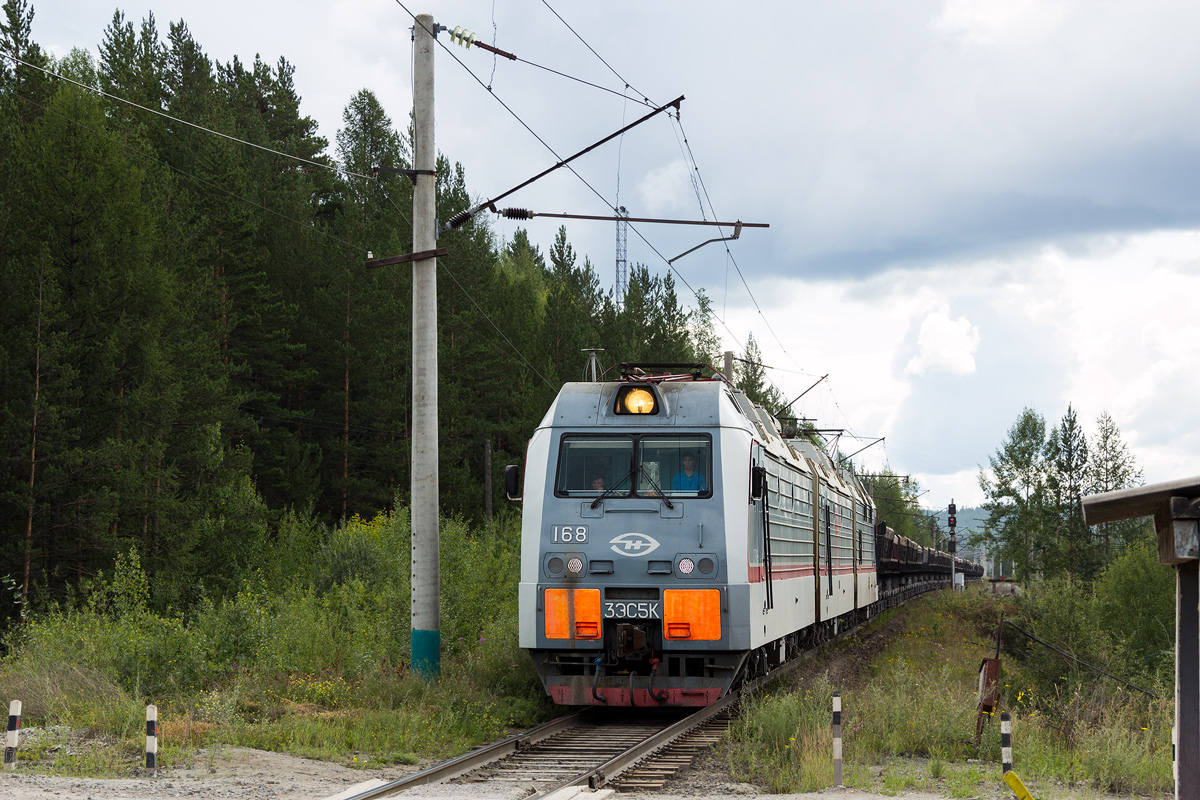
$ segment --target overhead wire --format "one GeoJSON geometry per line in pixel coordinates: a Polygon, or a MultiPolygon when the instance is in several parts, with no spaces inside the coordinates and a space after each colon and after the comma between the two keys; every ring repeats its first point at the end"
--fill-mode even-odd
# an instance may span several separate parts
{"type": "MultiPolygon", "coordinates": [[[[195,182],[276,216],[362,253],[369,252],[368,248],[348,241],[319,228],[281,213],[256,201],[238,194],[168,163],[147,152],[71,118],[53,111],[29,98],[17,95],[23,100],[43,110],[106,139],[116,142],[128,151],[159,164],[195,182]]],[[[382,184],[374,177],[304,159],[231,136],[151,109],[18,59],[13,59],[20,63],[39,70],[50,76],[64,80],[83,89],[184,124],[206,133],[239,143],[249,145],[270,153],[322,167],[352,177],[362,178],[373,182],[400,216],[411,224],[410,220],[383,188],[382,184]]],[[[440,263],[441,268],[456,284],[468,299],[532,372],[551,388],[555,388],[528,360],[478,304],[457,278],[444,264],[440,263]]]]}
{"type": "MultiPolygon", "coordinates": [[[[451,50],[434,35],[434,39],[442,49],[482,87],[523,127],[554,156],[561,161],[561,156],[506,103],[493,91],[451,50]]],[[[648,248],[664,262],[691,293],[699,299],[699,293],[656,247],[648,240],[638,227],[630,223],[629,226],[648,248]]],[[[608,207],[612,207],[606,198],[569,164],[564,164],[565,168],[573,174],[595,195],[608,207]]],[[[741,342],[721,317],[714,314],[714,318],[724,327],[732,340],[740,346],[741,342]]],[[[414,13],[400,0],[393,0],[414,20],[414,25],[419,23],[414,13]]],[[[435,33],[430,31],[431,36],[435,33]]]]}
{"type": "Polygon", "coordinates": [[[372,176],[356,173],[334,164],[322,163],[284,152],[262,145],[191,122],[159,110],[144,106],[127,99],[54,72],[43,67],[25,61],[8,53],[0,52],[0,56],[7,58],[21,65],[38,70],[49,76],[75,85],[85,90],[195,129],[218,137],[325,170],[370,180],[372,176]]]}
{"type": "MultiPolygon", "coordinates": [[[[519,358],[524,362],[526,366],[552,390],[556,389],[532,364],[483,309],[457,278],[453,272],[446,267],[443,259],[438,259],[438,266],[458,287],[481,315],[492,327],[519,358]]],[[[398,206],[388,194],[380,183],[379,188],[385,199],[403,216],[398,206]]]]}
{"type": "MultiPolygon", "coordinates": [[[[86,90],[178,123],[210,134],[231,141],[305,164],[353,177],[370,180],[375,177],[351,171],[335,164],[327,164],[297,156],[259,144],[179,118],[162,111],[145,106],[59,74],[40,66],[25,61],[8,53],[2,53],[2,55],[17,63],[42,72],[47,75],[76,85],[86,90]]],[[[559,157],[556,151],[541,137],[493,91],[491,85],[485,85],[464,63],[439,41],[439,45],[451,55],[457,63],[478,81],[521,125],[555,156],[559,157]]],[[[776,341],[789,357],[800,366],[782,344],[777,334],[763,313],[747,282],[726,243],[727,258],[731,260],[764,323],[771,332],[776,341]]],[[[673,271],[682,283],[699,299],[699,294],[684,277],[666,258],[658,249],[654,247],[640,230],[636,226],[630,225],[638,236],[659,258],[668,263],[669,268],[673,271]]],[[[630,88],[637,89],[630,84],[597,53],[548,3],[543,0],[544,4],[607,67],[630,88]]],[[[533,63],[520,59],[525,63],[578,81],[616,94],[616,92],[533,63]]],[[[693,155],[691,160],[705,196],[709,203],[709,208],[713,210],[713,206],[693,155]]],[[[598,191],[574,169],[567,165],[568,169],[595,194],[602,200],[606,200],[602,194],[598,191]]],[[[726,330],[735,343],[742,346],[740,341],[730,328],[723,318],[713,314],[726,330]]],[[[416,17],[400,0],[396,0],[397,4],[416,21],[416,17]]],[[[686,136],[686,132],[683,132],[685,144],[690,155],[691,149],[686,136]]],[[[259,207],[272,213],[277,213],[266,207],[255,203],[259,207]]],[[[675,117],[677,123],[683,131],[681,120],[675,117]]],[[[648,100],[643,93],[644,102],[650,104],[648,100]]],[[[239,196],[233,195],[249,202],[254,203],[239,196]]]]}
{"type": "Polygon", "coordinates": [[[492,0],[491,13],[491,18],[493,30],[492,44],[493,48],[493,61],[491,77],[489,79],[489,90],[494,81],[497,64],[498,54],[494,51],[498,34],[498,27],[495,18],[495,10],[496,0],[492,0]]]}
{"type": "Polygon", "coordinates": [[[642,95],[644,104],[654,107],[661,104],[654,103],[650,101],[647,95],[641,92],[634,87],[609,64],[591,45],[549,4],[547,0],[542,0],[543,4],[561,21],[566,28],[579,39],[582,44],[591,52],[627,87],[642,95]]]}
{"type": "MultiPolygon", "coordinates": [[[[736,260],[726,241],[724,246],[727,254],[753,303],[759,315],[781,349],[797,366],[803,368],[790,353],[784,345],[763,312],[736,260]]],[[[694,174],[699,183],[704,196],[715,219],[719,219],[690,146],[690,142],[684,129],[680,115],[674,115],[672,118],[679,127],[683,137],[683,141],[694,168],[694,174]]]]}
{"type": "Polygon", "coordinates": [[[110,134],[96,129],[68,116],[55,111],[40,103],[21,94],[16,94],[18,98],[44,111],[92,133],[115,143],[128,152],[158,164],[192,181],[297,225],[305,230],[323,236],[360,252],[368,252],[366,248],[341,238],[325,230],[289,216],[256,201],[239,194],[173,165],[148,152],[110,134]]]}
{"type": "MultiPolygon", "coordinates": [[[[618,96],[624,96],[627,100],[652,108],[656,107],[653,103],[625,95],[615,90],[577,77],[543,65],[530,61],[521,57],[516,57],[514,60],[581,84],[608,93],[618,96]]],[[[487,87],[490,91],[491,87],[487,87]]]]}
{"type": "MultiPolygon", "coordinates": [[[[687,149],[687,155],[691,162],[693,169],[689,171],[689,176],[696,194],[701,213],[703,219],[708,220],[705,212],[704,203],[700,198],[700,192],[703,188],[704,197],[708,200],[709,208],[712,212],[715,218],[717,218],[715,209],[708,194],[707,189],[703,184],[698,165],[692,152],[680,119],[678,112],[674,115],[670,115],[676,122],[680,131],[683,135],[683,142],[687,149]]],[[[624,83],[627,88],[632,88],[642,95],[648,105],[653,105],[646,94],[640,92],[634,87],[606,60],[549,4],[548,0],[542,0],[543,3],[560,22],[594,55],[609,69],[611,73],[624,83]]],[[[732,262],[757,311],[770,332],[779,346],[798,366],[802,366],[791,355],[783,345],[777,334],[766,318],[738,265],[736,260],[733,256],[727,243],[726,242],[725,247],[727,255],[727,263],[732,262]]],[[[668,261],[668,265],[679,275],[678,271],[668,261]]],[[[725,328],[729,330],[722,319],[720,320],[725,328]]],[[[639,233],[639,237],[646,241],[644,236],[639,233]]],[[[733,341],[738,342],[735,336],[733,341]]],[[[619,186],[619,173],[618,175],[618,188],[619,186]]],[[[685,281],[685,285],[691,288],[685,281]]],[[[741,346],[740,342],[737,343],[741,346]]],[[[774,385],[773,381],[770,382],[774,385]]]]}

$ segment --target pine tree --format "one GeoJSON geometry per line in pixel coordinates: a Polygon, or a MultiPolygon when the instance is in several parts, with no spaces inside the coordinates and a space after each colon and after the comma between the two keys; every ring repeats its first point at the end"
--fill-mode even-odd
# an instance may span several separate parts
{"type": "Polygon", "coordinates": [[[586,354],[582,352],[585,347],[593,346],[598,338],[596,320],[598,296],[598,282],[589,262],[582,267],[576,267],[577,256],[566,237],[566,228],[561,226],[549,251],[550,267],[545,277],[547,289],[539,351],[548,367],[547,378],[556,384],[565,381],[579,380],[586,364],[586,354]]]}
{"type": "Polygon", "coordinates": [[[160,40],[153,13],[143,20],[140,32],[135,32],[132,23],[126,21],[122,12],[116,10],[99,48],[100,56],[99,82],[101,89],[128,102],[112,101],[108,109],[109,117],[119,123],[122,131],[139,130],[161,130],[162,118],[133,107],[130,103],[154,110],[162,109],[166,94],[165,84],[167,53],[160,40]]]}
{"type": "Polygon", "coordinates": [[[693,344],[696,359],[721,370],[722,355],[720,338],[716,335],[713,324],[715,316],[712,306],[712,301],[702,289],[697,292],[697,307],[690,317],[690,338],[693,344]]]}
{"type": "Polygon", "coordinates": [[[8,109],[14,110],[18,123],[23,124],[40,116],[47,100],[54,90],[50,80],[38,68],[47,66],[49,60],[38,45],[30,39],[34,13],[27,0],[6,0],[2,8],[4,19],[0,23],[0,53],[9,58],[0,57],[0,87],[4,95],[12,99],[8,109]]]}
{"type": "Polygon", "coordinates": [[[1049,576],[1064,572],[1070,577],[1094,578],[1101,565],[1089,529],[1083,521],[1081,499],[1087,486],[1088,474],[1088,450],[1086,437],[1079,424],[1073,406],[1069,406],[1059,425],[1051,431],[1045,449],[1047,520],[1044,567],[1049,576]]]}
{"type": "Polygon", "coordinates": [[[981,470],[979,482],[986,498],[984,505],[989,514],[986,532],[981,541],[998,557],[1013,562],[1020,579],[1030,579],[1042,570],[1044,548],[1046,481],[1045,445],[1046,437],[1044,418],[1032,409],[1026,408],[1008,432],[1005,440],[995,455],[989,457],[990,472],[981,470]]]}
{"type": "MultiPolygon", "coordinates": [[[[1106,411],[1097,418],[1097,430],[1093,437],[1088,474],[1088,492],[1095,493],[1113,491],[1141,485],[1143,481],[1143,474],[1122,438],[1114,420],[1106,411]]],[[[1094,526],[1104,562],[1108,563],[1135,542],[1145,537],[1148,525],[1142,520],[1122,520],[1094,526]]]]}
{"type": "Polygon", "coordinates": [[[735,368],[736,376],[735,385],[744,392],[751,400],[767,409],[769,413],[773,413],[784,405],[784,401],[777,387],[769,383],[760,350],[752,333],[748,335],[747,342],[740,364],[735,368]]]}

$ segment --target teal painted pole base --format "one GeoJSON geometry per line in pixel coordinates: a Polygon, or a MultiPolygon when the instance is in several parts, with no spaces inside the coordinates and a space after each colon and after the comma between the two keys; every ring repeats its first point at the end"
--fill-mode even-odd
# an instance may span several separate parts
{"type": "Polygon", "coordinates": [[[418,630],[414,629],[411,633],[411,666],[413,670],[426,679],[435,679],[440,678],[440,630],[418,630]]]}

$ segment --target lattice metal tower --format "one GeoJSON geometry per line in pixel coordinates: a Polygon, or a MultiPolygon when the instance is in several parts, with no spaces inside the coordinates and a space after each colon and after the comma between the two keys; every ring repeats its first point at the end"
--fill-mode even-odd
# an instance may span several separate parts
{"type": "Polygon", "coordinates": [[[625,206],[621,206],[616,209],[616,213],[619,219],[616,224],[616,263],[615,292],[618,305],[623,304],[623,299],[627,289],[627,262],[626,255],[628,222],[624,218],[629,216],[625,206]]]}

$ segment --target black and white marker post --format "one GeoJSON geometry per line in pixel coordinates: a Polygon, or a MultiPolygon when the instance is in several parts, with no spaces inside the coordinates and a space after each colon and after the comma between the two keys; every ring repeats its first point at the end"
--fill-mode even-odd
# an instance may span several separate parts
{"type": "Polygon", "coordinates": [[[1001,715],[1001,739],[1002,775],[1012,771],[1013,766],[1011,732],[1011,718],[1009,713],[1003,712],[1001,715]]]}
{"type": "Polygon", "coordinates": [[[157,751],[158,747],[157,724],[157,707],[149,704],[146,708],[146,774],[151,777],[157,776],[157,751]]]}
{"type": "Polygon", "coordinates": [[[843,777],[841,701],[840,692],[834,692],[832,696],[832,706],[833,720],[832,724],[833,742],[834,779],[834,787],[843,787],[843,777]]]}
{"type": "Polygon", "coordinates": [[[10,703],[5,746],[4,753],[4,770],[12,771],[16,769],[16,758],[18,742],[18,732],[20,725],[20,719],[22,707],[22,701],[13,699],[10,703]]]}

